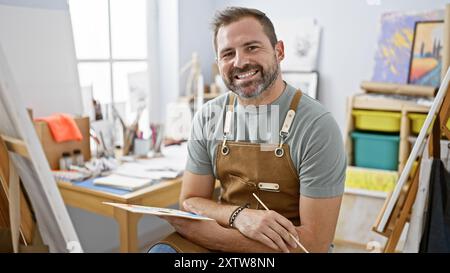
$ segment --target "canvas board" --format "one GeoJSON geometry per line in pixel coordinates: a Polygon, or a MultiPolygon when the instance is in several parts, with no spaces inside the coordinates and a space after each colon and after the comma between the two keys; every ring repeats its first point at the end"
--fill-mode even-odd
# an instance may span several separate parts
{"type": "Polygon", "coordinates": [[[15,153],[10,153],[11,162],[15,165],[24,187],[29,197],[31,205],[35,214],[38,227],[45,245],[49,246],[50,252],[83,252],[80,243],[71,220],[51,172],[47,161],[31,120],[26,109],[9,68],[7,59],[0,44],[0,134],[22,140],[27,148],[29,159],[15,153]]]}

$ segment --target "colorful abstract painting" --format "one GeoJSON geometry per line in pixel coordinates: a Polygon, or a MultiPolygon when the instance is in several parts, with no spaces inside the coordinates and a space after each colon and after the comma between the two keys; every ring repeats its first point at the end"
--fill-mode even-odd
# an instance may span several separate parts
{"type": "Polygon", "coordinates": [[[411,58],[408,83],[421,85],[434,86],[439,86],[440,82],[442,63],[443,36],[444,22],[442,21],[429,21],[427,22],[417,22],[416,25],[414,35],[413,49],[411,58]]]}
{"type": "Polygon", "coordinates": [[[404,84],[408,83],[408,79],[415,24],[420,21],[430,21],[443,20],[444,16],[443,10],[418,13],[403,13],[395,12],[382,15],[380,23],[380,33],[378,41],[378,47],[375,56],[375,66],[372,81],[404,84]]]}

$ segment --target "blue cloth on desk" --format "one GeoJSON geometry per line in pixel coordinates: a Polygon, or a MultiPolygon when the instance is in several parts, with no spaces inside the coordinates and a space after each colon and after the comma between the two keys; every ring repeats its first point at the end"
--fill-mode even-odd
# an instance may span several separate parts
{"type": "Polygon", "coordinates": [[[109,187],[103,186],[94,185],[92,181],[96,178],[92,178],[85,181],[79,182],[71,182],[74,184],[78,186],[87,188],[91,189],[105,192],[120,195],[124,195],[131,192],[131,191],[109,187]]]}

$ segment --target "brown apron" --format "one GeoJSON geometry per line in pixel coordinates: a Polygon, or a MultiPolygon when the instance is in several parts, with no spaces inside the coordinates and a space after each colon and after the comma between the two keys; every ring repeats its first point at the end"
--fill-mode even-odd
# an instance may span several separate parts
{"type": "MultiPolygon", "coordinates": [[[[296,110],[302,95],[299,89],[294,96],[280,132],[280,144],[269,149],[259,144],[244,142],[227,141],[230,130],[231,120],[233,116],[235,96],[232,92],[229,96],[228,109],[226,113],[224,128],[224,140],[217,145],[216,166],[216,172],[222,188],[220,199],[221,204],[243,205],[250,204],[250,209],[263,209],[252,195],[254,192],[265,203],[268,208],[277,212],[289,219],[296,226],[300,225],[299,208],[299,199],[300,195],[299,188],[300,183],[297,171],[291,159],[289,146],[284,143],[289,134],[289,130],[295,115],[296,110]]],[[[160,242],[171,246],[179,252],[207,252],[211,251],[188,240],[175,232],[170,235],[160,242]]]]}

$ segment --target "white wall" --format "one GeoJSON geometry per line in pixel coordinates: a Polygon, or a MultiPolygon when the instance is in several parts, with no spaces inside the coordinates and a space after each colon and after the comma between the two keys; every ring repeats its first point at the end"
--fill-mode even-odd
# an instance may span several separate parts
{"type": "MultiPolygon", "coordinates": [[[[212,14],[215,9],[214,1],[194,0],[183,0],[179,2],[179,42],[180,68],[185,64],[191,60],[192,52],[198,52],[202,69],[202,73],[206,84],[210,84],[212,82],[211,75],[211,66],[215,60],[214,52],[212,48],[212,37],[210,25],[212,14]]],[[[180,79],[180,86],[181,94],[184,94],[186,77],[189,71],[180,79]]]]}
{"type": "Polygon", "coordinates": [[[82,108],[71,25],[66,1],[62,0],[52,1],[24,1],[0,0],[0,44],[3,49],[20,94],[27,107],[32,108],[35,116],[42,116],[49,115],[55,112],[65,112],[75,114],[81,114],[82,108]]]}
{"type": "Polygon", "coordinates": [[[435,9],[443,9],[448,0],[347,0],[343,1],[329,0],[279,0],[275,1],[267,0],[216,0],[216,8],[222,8],[226,6],[242,6],[260,9],[273,19],[278,18],[283,19],[303,17],[315,17],[322,27],[318,69],[320,74],[319,87],[319,100],[332,112],[343,132],[345,128],[345,109],[346,97],[353,94],[359,90],[360,81],[371,79],[374,66],[375,47],[378,39],[378,26],[380,15],[390,11],[421,11],[435,9]],[[372,5],[367,3],[378,3],[381,5],[372,5]]]}
{"type": "Polygon", "coordinates": [[[158,32],[158,44],[159,56],[158,65],[159,69],[158,73],[159,79],[159,93],[160,101],[154,103],[160,104],[156,106],[158,110],[155,117],[150,119],[163,122],[165,119],[166,104],[177,99],[179,88],[179,37],[179,15],[178,11],[179,7],[178,0],[157,0],[158,32]]]}
{"type": "Polygon", "coordinates": [[[210,25],[211,16],[215,9],[215,1],[193,0],[157,0],[158,18],[158,29],[159,41],[158,46],[159,50],[158,69],[159,92],[158,96],[160,100],[154,102],[158,104],[153,107],[159,110],[151,112],[154,118],[150,120],[164,121],[166,116],[166,107],[167,103],[174,101],[181,95],[185,93],[186,80],[189,70],[180,76],[180,70],[185,64],[191,60],[193,51],[198,53],[204,78],[205,84],[211,83],[211,67],[215,59],[212,44],[210,25]]]}

